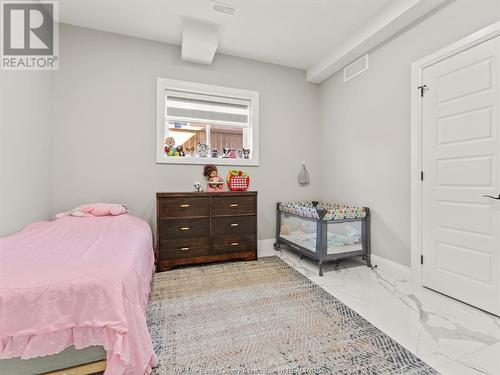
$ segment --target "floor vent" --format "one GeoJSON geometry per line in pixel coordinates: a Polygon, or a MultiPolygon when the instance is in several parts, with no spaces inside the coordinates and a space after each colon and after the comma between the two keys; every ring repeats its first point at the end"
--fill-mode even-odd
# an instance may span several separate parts
{"type": "Polygon", "coordinates": [[[368,54],[365,54],[365,55],[356,60],[344,68],[343,72],[344,74],[344,82],[345,82],[351,79],[365,71],[368,70],[368,54]]]}

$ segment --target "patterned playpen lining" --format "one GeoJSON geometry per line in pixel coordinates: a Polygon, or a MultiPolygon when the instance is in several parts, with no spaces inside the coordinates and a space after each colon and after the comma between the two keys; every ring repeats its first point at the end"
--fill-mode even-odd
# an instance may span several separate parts
{"type": "Polygon", "coordinates": [[[360,219],[365,218],[367,213],[364,207],[351,206],[339,203],[319,201],[293,201],[289,202],[281,202],[279,205],[279,211],[296,215],[307,218],[329,221],[352,219],[360,219]]]}

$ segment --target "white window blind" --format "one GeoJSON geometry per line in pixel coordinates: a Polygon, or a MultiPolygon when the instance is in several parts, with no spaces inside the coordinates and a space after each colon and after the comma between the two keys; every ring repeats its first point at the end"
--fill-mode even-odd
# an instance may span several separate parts
{"type": "Polygon", "coordinates": [[[201,123],[236,126],[241,127],[248,127],[250,122],[250,100],[239,99],[226,97],[166,90],[166,121],[181,121],[193,123],[201,123]]]}

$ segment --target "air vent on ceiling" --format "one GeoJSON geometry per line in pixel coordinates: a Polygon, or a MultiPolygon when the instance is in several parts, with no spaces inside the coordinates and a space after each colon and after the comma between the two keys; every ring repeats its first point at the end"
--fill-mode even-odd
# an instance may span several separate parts
{"type": "Polygon", "coordinates": [[[232,16],[236,15],[237,11],[237,9],[229,5],[222,2],[217,1],[213,1],[212,4],[212,10],[215,12],[223,14],[232,16]]]}
{"type": "Polygon", "coordinates": [[[365,54],[365,55],[356,60],[344,68],[343,73],[344,71],[344,82],[345,82],[351,79],[360,74],[368,69],[368,54],[365,54]]]}

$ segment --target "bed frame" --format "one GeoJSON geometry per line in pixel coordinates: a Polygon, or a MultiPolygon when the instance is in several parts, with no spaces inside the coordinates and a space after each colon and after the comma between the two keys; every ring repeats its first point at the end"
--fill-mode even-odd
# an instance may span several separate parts
{"type": "Polygon", "coordinates": [[[55,371],[43,374],[44,375],[88,375],[101,374],[105,371],[106,365],[106,360],[95,362],[74,367],[55,371]]]}
{"type": "Polygon", "coordinates": [[[75,349],[73,345],[60,352],[54,354],[27,359],[13,358],[0,360],[0,374],[25,375],[39,374],[48,375],[87,375],[102,374],[106,367],[106,354],[102,346],[95,345],[81,349],[75,349]]]}
{"type": "Polygon", "coordinates": [[[341,259],[357,256],[361,256],[363,260],[365,260],[368,267],[372,268],[371,259],[370,236],[370,215],[369,208],[365,207],[366,212],[366,216],[362,218],[335,220],[323,220],[326,210],[319,208],[317,210],[320,219],[313,219],[290,213],[280,211],[280,206],[281,202],[278,202],[276,208],[276,241],[273,248],[277,251],[280,251],[283,245],[300,253],[301,259],[305,256],[318,262],[319,272],[319,276],[323,276],[323,263],[330,262],[334,262],[338,263],[341,259]],[[361,222],[361,240],[362,250],[348,251],[342,253],[330,254],[327,253],[328,247],[328,225],[334,225],[347,222],[361,222]],[[281,214],[292,216],[301,220],[305,220],[316,223],[316,253],[281,236],[281,214]]]}

